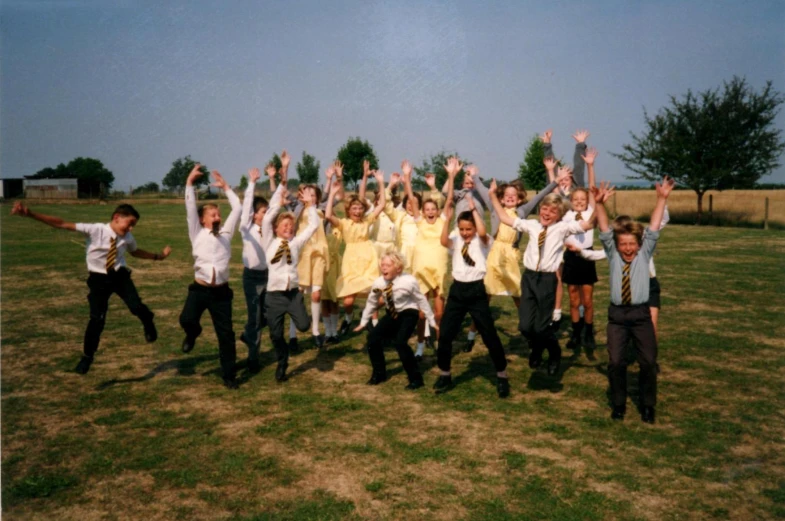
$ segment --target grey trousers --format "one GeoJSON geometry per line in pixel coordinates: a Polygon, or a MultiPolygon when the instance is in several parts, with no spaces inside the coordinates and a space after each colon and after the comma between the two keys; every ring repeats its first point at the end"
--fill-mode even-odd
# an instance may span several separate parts
{"type": "Polygon", "coordinates": [[[268,270],[256,270],[244,268],[242,280],[246,303],[248,316],[244,331],[241,339],[245,342],[248,347],[248,360],[258,361],[259,357],[261,332],[262,328],[266,326],[267,322],[263,313],[266,293],[266,288],[268,277],[268,270]]]}
{"type": "Polygon", "coordinates": [[[265,315],[272,342],[276,352],[278,364],[284,364],[288,363],[289,351],[288,344],[284,339],[284,318],[288,314],[298,330],[305,333],[310,327],[310,319],[306,311],[302,294],[297,288],[286,291],[275,291],[267,292],[264,303],[265,315]]]}

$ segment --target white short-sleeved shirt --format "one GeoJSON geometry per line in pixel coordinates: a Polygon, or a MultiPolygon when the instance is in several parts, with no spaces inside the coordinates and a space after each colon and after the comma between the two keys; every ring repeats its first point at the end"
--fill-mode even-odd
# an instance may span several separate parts
{"type": "Polygon", "coordinates": [[[562,261],[565,238],[569,235],[584,231],[579,221],[566,222],[560,221],[548,226],[541,259],[540,257],[540,249],[538,245],[538,237],[543,227],[537,220],[533,220],[516,218],[513,224],[514,229],[529,234],[529,240],[524,255],[524,265],[527,270],[545,272],[556,272],[562,261]]]}
{"type": "Polygon", "coordinates": [[[112,238],[116,239],[117,255],[114,266],[115,272],[122,267],[127,268],[124,255],[125,251],[134,252],[137,248],[136,242],[130,231],[121,237],[114,232],[109,224],[99,223],[76,223],[76,231],[86,234],[86,260],[88,271],[96,273],[106,274],[106,262],[110,247],[112,238]]]}
{"type": "Polygon", "coordinates": [[[459,234],[457,230],[453,230],[450,235],[451,246],[449,247],[452,257],[452,274],[454,279],[460,282],[472,282],[484,279],[486,272],[486,259],[493,241],[489,236],[488,244],[484,244],[477,234],[469,243],[468,254],[474,262],[475,266],[469,266],[464,260],[462,254],[462,249],[465,241],[459,234]]]}
{"type": "MultiPolygon", "coordinates": [[[[584,249],[592,248],[594,240],[594,230],[592,229],[587,231],[568,236],[565,240],[565,244],[569,244],[584,249]]],[[[578,212],[571,210],[566,212],[562,219],[563,222],[572,222],[576,221],[576,216],[578,212]]],[[[582,220],[586,220],[592,217],[594,209],[591,205],[587,209],[581,212],[582,220]]]]}

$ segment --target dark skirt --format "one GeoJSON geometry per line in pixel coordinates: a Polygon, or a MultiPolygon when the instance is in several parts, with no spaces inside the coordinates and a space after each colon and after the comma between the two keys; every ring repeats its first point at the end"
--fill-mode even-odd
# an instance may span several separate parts
{"type": "Polygon", "coordinates": [[[598,280],[595,261],[585,259],[578,253],[566,250],[564,254],[564,262],[562,274],[562,282],[571,285],[594,285],[598,280]]]}

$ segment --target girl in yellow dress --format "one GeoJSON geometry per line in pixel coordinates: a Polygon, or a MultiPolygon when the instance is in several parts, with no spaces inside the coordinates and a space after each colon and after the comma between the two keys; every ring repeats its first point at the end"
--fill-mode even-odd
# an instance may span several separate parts
{"type": "Polygon", "coordinates": [[[340,230],[346,246],[342,259],[341,270],[336,286],[338,297],[343,299],[345,315],[339,333],[343,335],[349,332],[353,318],[354,301],[358,294],[367,294],[375,280],[379,275],[378,259],[374,248],[369,239],[369,228],[383,210],[385,204],[383,171],[372,171],[380,190],[380,198],[375,210],[366,216],[368,203],[354,195],[349,197],[345,203],[347,218],[339,219],[334,215],[332,203],[339,189],[335,183],[331,187],[325,217],[334,227],[340,230]]]}
{"type": "MultiPolygon", "coordinates": [[[[396,250],[396,230],[395,225],[386,213],[381,213],[371,227],[370,234],[370,238],[376,251],[378,259],[380,259],[387,253],[396,250]]],[[[371,171],[369,160],[363,161],[363,175],[358,188],[358,197],[362,200],[366,200],[367,181],[371,171]]],[[[394,191],[388,191],[386,194],[388,205],[391,201],[395,205],[397,205],[397,197],[394,191]]],[[[380,195],[378,187],[374,192],[374,208],[378,202],[380,195]]],[[[375,320],[378,312],[374,312],[374,320],[375,320]]],[[[397,175],[393,173],[393,177],[397,175]]]]}
{"type": "MultiPolygon", "coordinates": [[[[418,231],[418,227],[414,213],[415,205],[418,209],[422,203],[422,197],[419,193],[415,193],[411,190],[411,186],[405,187],[406,193],[402,202],[403,209],[396,208],[391,201],[391,190],[397,183],[398,176],[394,173],[386,194],[387,200],[384,210],[386,215],[391,219],[395,226],[396,236],[396,247],[404,259],[404,272],[413,273],[413,260],[418,231]]],[[[408,160],[404,160],[401,165],[403,176],[410,183],[412,168],[408,160]]]]}
{"type": "MultiPolygon", "coordinates": [[[[423,203],[423,211],[415,210],[417,218],[418,232],[413,260],[413,272],[419,284],[421,292],[428,298],[433,298],[433,306],[435,321],[439,325],[444,308],[444,290],[448,261],[448,250],[443,247],[440,242],[443,227],[448,225],[445,215],[440,213],[438,203],[431,199],[426,199],[423,203]]],[[[423,356],[425,340],[425,320],[422,316],[417,329],[418,338],[417,349],[415,357],[419,359],[423,356]]]]}
{"type": "MultiPolygon", "coordinates": [[[[328,255],[327,270],[324,277],[324,282],[321,293],[322,305],[322,316],[325,328],[325,344],[335,344],[339,343],[338,334],[338,328],[339,306],[336,286],[341,264],[341,257],[340,248],[342,239],[340,231],[328,221],[325,224],[325,233],[328,246],[328,255]]],[[[328,195],[333,182],[338,186],[338,193],[334,198],[333,205],[343,199],[343,186],[341,181],[342,167],[339,161],[327,168],[326,175],[325,191],[328,195]],[[332,181],[335,175],[337,180],[332,181]]],[[[327,198],[323,203],[323,209],[326,213],[327,198]]]]}

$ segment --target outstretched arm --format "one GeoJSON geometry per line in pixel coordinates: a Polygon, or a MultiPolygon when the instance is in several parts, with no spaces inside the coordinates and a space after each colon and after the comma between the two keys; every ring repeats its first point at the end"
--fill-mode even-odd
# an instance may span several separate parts
{"type": "Polygon", "coordinates": [[[411,181],[412,169],[411,165],[408,160],[404,160],[401,165],[404,186],[406,195],[409,201],[411,201],[414,219],[419,219],[420,213],[419,203],[413,192],[411,181]]]}
{"type": "Polygon", "coordinates": [[[468,205],[472,215],[478,235],[481,241],[485,244],[487,244],[489,240],[489,236],[487,233],[485,223],[482,215],[476,207],[474,201],[474,200],[471,196],[468,200],[468,205]]]}
{"type": "Polygon", "coordinates": [[[230,213],[222,227],[222,232],[228,232],[230,235],[234,233],[241,213],[242,207],[240,200],[222,176],[218,171],[213,171],[212,174],[214,181],[212,185],[224,191],[231,208],[230,213]]]}
{"type": "Polygon", "coordinates": [[[379,193],[379,199],[377,204],[372,213],[372,218],[376,219],[384,210],[386,202],[386,198],[384,180],[384,172],[376,170],[378,171],[373,171],[373,174],[376,180],[379,193]]]}
{"type": "Polygon", "coordinates": [[[573,138],[576,140],[576,144],[573,161],[573,167],[574,169],[573,174],[576,186],[580,187],[584,187],[584,155],[587,146],[585,141],[590,134],[587,130],[579,130],[573,134],[573,138]]]}
{"type": "MultiPolygon", "coordinates": [[[[444,206],[445,199],[444,195],[436,188],[435,179],[435,175],[430,172],[426,172],[424,177],[426,184],[429,188],[428,197],[437,203],[440,208],[444,206]]],[[[425,196],[425,192],[423,195],[425,196]]]]}
{"type": "Polygon", "coordinates": [[[193,185],[194,181],[202,176],[201,165],[197,163],[193,167],[186,180],[185,197],[186,213],[189,233],[189,237],[192,241],[202,228],[198,214],[195,189],[193,185]]]}
{"type": "Polygon", "coordinates": [[[656,182],[655,187],[657,194],[657,201],[650,220],[649,227],[650,231],[659,231],[661,227],[664,213],[668,198],[675,185],[675,181],[667,176],[664,176],[661,184],[656,182]]]}
{"type": "Polygon", "coordinates": [[[167,259],[171,252],[171,248],[168,244],[160,253],[155,253],[144,250],[138,248],[132,252],[129,252],[133,257],[154,260],[155,261],[167,259]]]}
{"type": "MultiPolygon", "coordinates": [[[[586,154],[581,156],[583,161],[586,165],[588,170],[588,188],[595,186],[595,176],[594,163],[596,158],[598,154],[596,148],[592,147],[586,150],[586,154]]],[[[589,206],[595,206],[594,196],[593,192],[589,189],[589,206]]]]}
{"type": "Polygon", "coordinates": [[[440,238],[440,242],[445,248],[450,248],[452,244],[449,238],[450,229],[449,229],[452,218],[453,212],[453,204],[451,200],[447,200],[447,201],[443,210],[444,219],[445,219],[444,225],[442,228],[442,233],[440,238]]]}
{"type": "Polygon", "coordinates": [[[328,199],[327,204],[325,211],[325,217],[334,227],[338,227],[340,225],[340,221],[334,214],[334,201],[337,194],[341,187],[341,183],[336,179],[330,186],[328,199]]]}
{"type": "Polygon", "coordinates": [[[454,204],[454,182],[458,172],[463,168],[463,164],[459,161],[457,157],[451,156],[444,166],[448,174],[447,187],[447,195],[446,195],[448,203],[454,204]]]}
{"type": "Polygon", "coordinates": [[[358,190],[358,197],[364,201],[366,196],[367,181],[370,174],[370,164],[368,160],[363,160],[363,173],[361,181],[358,190]]]}
{"type": "Polygon", "coordinates": [[[249,228],[252,223],[253,201],[256,183],[260,177],[260,172],[258,168],[253,168],[248,171],[249,178],[249,182],[244,195],[241,212],[240,223],[239,227],[241,231],[249,228]]]}
{"type": "Polygon", "coordinates": [[[76,223],[68,222],[58,217],[38,213],[34,212],[24,205],[21,201],[17,201],[11,211],[11,215],[17,215],[25,217],[29,217],[55,228],[72,231],[76,231],[76,223]]]}
{"type": "Polygon", "coordinates": [[[604,204],[614,193],[614,189],[608,182],[601,182],[599,188],[595,187],[591,187],[591,189],[594,193],[595,203],[596,201],[595,211],[596,221],[600,232],[606,232],[610,230],[608,216],[604,204]]]}

